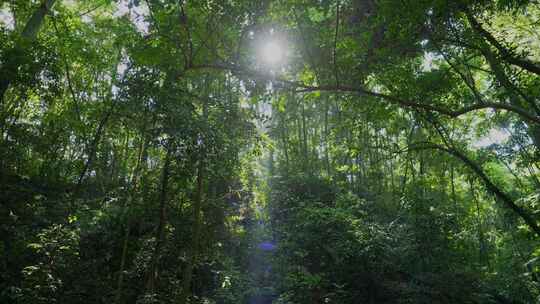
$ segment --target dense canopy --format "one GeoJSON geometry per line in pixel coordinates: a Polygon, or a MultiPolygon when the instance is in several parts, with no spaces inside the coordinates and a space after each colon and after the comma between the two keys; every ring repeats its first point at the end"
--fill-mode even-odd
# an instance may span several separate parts
{"type": "Polygon", "coordinates": [[[0,303],[178,303],[182,304],[463,303],[538,303],[540,295],[540,2],[531,0],[0,0],[0,303]]]}

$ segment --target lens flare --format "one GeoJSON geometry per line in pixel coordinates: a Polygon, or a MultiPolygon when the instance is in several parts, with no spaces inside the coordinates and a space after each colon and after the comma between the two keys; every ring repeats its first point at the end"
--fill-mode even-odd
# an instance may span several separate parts
{"type": "Polygon", "coordinates": [[[263,61],[269,64],[274,65],[279,63],[282,62],[284,56],[283,51],[283,49],[281,45],[275,41],[269,41],[264,44],[262,48],[262,57],[263,61]]]}

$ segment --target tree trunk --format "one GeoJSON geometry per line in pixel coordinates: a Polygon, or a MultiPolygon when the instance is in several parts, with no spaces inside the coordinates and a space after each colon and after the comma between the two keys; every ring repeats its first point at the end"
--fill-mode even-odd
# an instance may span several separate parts
{"type": "Polygon", "coordinates": [[[122,293],[125,267],[129,242],[131,221],[132,221],[132,217],[130,214],[130,210],[133,200],[133,196],[137,191],[141,174],[141,166],[145,154],[146,146],[146,139],[147,138],[143,137],[139,151],[136,164],[131,177],[131,189],[127,190],[127,195],[125,207],[125,211],[127,214],[126,227],[125,227],[120,266],[118,278],[117,283],[117,288],[114,303],[119,304],[123,303],[122,293]]]}
{"type": "Polygon", "coordinates": [[[328,116],[329,106],[328,101],[329,100],[325,99],[325,106],[324,111],[325,109],[324,118],[324,132],[325,152],[325,165],[328,177],[331,177],[330,161],[329,152],[328,131],[328,116]]]}
{"type": "Polygon", "coordinates": [[[305,110],[305,106],[304,104],[305,100],[304,98],[301,102],[302,110],[301,114],[302,116],[301,124],[302,136],[303,158],[304,158],[305,172],[306,172],[306,174],[310,167],[309,160],[308,143],[307,136],[306,117],[305,110]]]}
{"type": "Polygon", "coordinates": [[[96,154],[97,146],[98,145],[106,125],[115,107],[115,103],[113,102],[110,107],[110,108],[104,116],[100,121],[97,128],[91,143],[88,148],[88,159],[85,164],[79,176],[77,184],[77,189],[81,186],[85,176],[91,166],[96,154]]]}
{"type": "Polygon", "coordinates": [[[179,304],[186,304],[191,294],[192,277],[195,260],[198,253],[199,241],[202,225],[202,217],[201,215],[203,195],[203,175],[204,165],[202,160],[199,160],[199,163],[197,171],[197,189],[194,201],[193,209],[194,225],[191,248],[189,248],[187,263],[183,273],[182,289],[179,304]]]}
{"type": "Polygon", "coordinates": [[[159,257],[164,240],[164,231],[166,219],[167,190],[170,170],[170,166],[171,148],[167,146],[167,152],[165,157],[165,161],[162,173],[161,189],[160,196],[160,210],[158,226],[156,230],[156,242],[150,266],[147,272],[146,292],[150,294],[154,294],[155,280],[158,274],[158,265],[159,257]]]}

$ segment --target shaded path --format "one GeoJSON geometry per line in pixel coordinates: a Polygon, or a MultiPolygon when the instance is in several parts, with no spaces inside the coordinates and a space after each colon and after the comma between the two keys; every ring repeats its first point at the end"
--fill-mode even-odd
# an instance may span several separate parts
{"type": "Polygon", "coordinates": [[[272,255],[277,248],[276,244],[269,240],[267,228],[264,222],[259,220],[252,228],[252,242],[250,249],[248,272],[250,279],[251,291],[246,303],[247,304],[271,304],[278,296],[274,288],[275,276],[272,270],[272,255]]]}

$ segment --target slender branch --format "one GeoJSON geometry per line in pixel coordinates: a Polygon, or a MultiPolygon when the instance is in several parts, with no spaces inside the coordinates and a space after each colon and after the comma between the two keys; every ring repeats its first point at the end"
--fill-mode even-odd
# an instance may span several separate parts
{"type": "Polygon", "coordinates": [[[448,64],[460,77],[463,81],[465,85],[469,88],[475,97],[477,101],[481,103],[485,101],[482,95],[478,90],[476,87],[474,77],[470,72],[470,70],[466,70],[469,71],[467,74],[466,74],[459,69],[451,60],[448,55],[443,52],[442,48],[441,48],[435,43],[434,43],[436,46],[439,52],[443,57],[448,64]]]}
{"type": "Polygon", "coordinates": [[[78,17],[82,17],[95,11],[101,7],[104,6],[104,3],[100,3],[95,6],[91,8],[86,11],[79,14],[78,17]]]}
{"type": "Polygon", "coordinates": [[[482,168],[482,167],[468,157],[462,152],[455,148],[444,146],[432,143],[422,143],[418,145],[416,144],[409,145],[408,150],[418,150],[433,149],[448,153],[461,161],[480,178],[488,190],[492,193],[508,207],[514,211],[518,216],[522,218],[525,222],[533,231],[538,236],[540,236],[540,228],[534,218],[522,208],[516,204],[514,200],[505,192],[496,185],[494,183],[487,175],[482,168]]]}
{"type": "MultiPolygon", "coordinates": [[[[82,123],[82,117],[80,109],[80,104],[78,96],[75,91],[72,80],[71,75],[71,71],[65,54],[61,53],[60,56],[64,64],[65,69],[67,86],[72,98],[77,116],[78,120],[82,123]]],[[[60,32],[57,25],[56,18],[52,16],[52,23],[57,37],[60,41],[60,32]]],[[[83,132],[86,137],[86,131],[83,127],[83,132]]],[[[66,28],[66,32],[69,32],[65,24],[63,24],[66,28]]]]}

